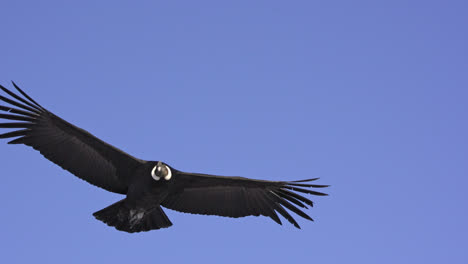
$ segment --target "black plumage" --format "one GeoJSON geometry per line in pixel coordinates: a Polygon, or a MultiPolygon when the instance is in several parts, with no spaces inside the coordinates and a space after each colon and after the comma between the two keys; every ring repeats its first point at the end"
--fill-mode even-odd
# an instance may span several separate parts
{"type": "Polygon", "coordinates": [[[160,206],[178,211],[187,213],[233,217],[256,216],[265,215],[281,225],[277,212],[299,229],[298,224],[286,209],[308,220],[313,220],[299,208],[313,207],[313,202],[300,194],[327,195],[310,189],[327,187],[327,185],[310,184],[318,178],[296,181],[274,181],[256,180],[240,177],[229,177],[204,174],[182,172],[160,161],[147,161],[136,158],[102,141],[86,131],[71,124],[48,111],[36,102],[13,83],[20,96],[0,85],[0,89],[11,97],[0,95],[0,99],[8,105],[0,105],[0,119],[9,120],[0,124],[0,128],[14,129],[6,133],[0,134],[0,138],[10,138],[9,144],[24,144],[37,150],[46,158],[78,177],[92,184],[108,191],[126,195],[124,199],[93,214],[98,219],[120,230],[128,232],[137,232],[168,227],[172,224],[160,206]]]}

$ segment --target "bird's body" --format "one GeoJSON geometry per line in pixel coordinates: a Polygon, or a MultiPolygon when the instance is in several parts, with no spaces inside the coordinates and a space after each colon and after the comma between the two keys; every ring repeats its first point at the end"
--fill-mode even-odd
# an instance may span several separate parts
{"type": "Polygon", "coordinates": [[[314,191],[308,188],[321,188],[327,186],[310,184],[314,179],[298,181],[274,181],[256,180],[240,177],[230,177],[182,172],[161,161],[147,161],[138,159],[100,140],[88,132],[69,123],[43,108],[13,83],[22,97],[1,86],[0,88],[12,98],[8,98],[0,95],[0,99],[12,106],[0,106],[0,119],[13,120],[13,122],[0,123],[0,128],[9,128],[14,130],[0,135],[0,138],[13,138],[8,144],[25,144],[37,150],[46,158],[85,181],[111,192],[127,195],[124,199],[93,214],[98,219],[120,230],[128,232],[137,232],[168,227],[172,224],[160,206],[181,212],[232,217],[254,216],[265,215],[281,225],[277,212],[298,228],[298,224],[285,208],[307,219],[313,220],[296,206],[305,208],[314,204],[297,192],[324,196],[324,193],[314,191]]]}

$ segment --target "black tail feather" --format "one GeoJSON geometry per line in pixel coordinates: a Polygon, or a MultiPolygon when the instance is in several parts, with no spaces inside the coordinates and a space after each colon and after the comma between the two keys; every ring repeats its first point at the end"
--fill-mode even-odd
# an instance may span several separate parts
{"type": "Polygon", "coordinates": [[[93,213],[93,216],[97,219],[109,225],[114,227],[118,230],[125,231],[130,233],[146,231],[155,229],[166,228],[172,225],[172,224],[160,206],[151,209],[137,208],[129,208],[126,204],[124,199],[97,212],[93,213]]]}

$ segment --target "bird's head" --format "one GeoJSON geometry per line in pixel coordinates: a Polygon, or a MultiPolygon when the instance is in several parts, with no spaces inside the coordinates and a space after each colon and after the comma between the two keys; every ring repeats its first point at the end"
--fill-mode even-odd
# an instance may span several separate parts
{"type": "Polygon", "coordinates": [[[151,175],[154,180],[158,181],[162,178],[164,178],[164,180],[170,180],[172,176],[172,172],[169,166],[160,161],[158,161],[156,165],[153,168],[151,172],[151,175]]]}

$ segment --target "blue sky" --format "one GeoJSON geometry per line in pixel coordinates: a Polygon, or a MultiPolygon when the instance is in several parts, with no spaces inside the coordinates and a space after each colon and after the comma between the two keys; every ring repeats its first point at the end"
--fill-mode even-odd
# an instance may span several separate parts
{"type": "Polygon", "coordinates": [[[14,80],[37,101],[54,113],[141,159],[162,160],[181,170],[273,180],[290,180],[319,177],[322,184],[331,184],[328,197],[313,197],[317,205],[307,212],[316,222],[298,220],[303,230],[297,230],[287,222],[280,226],[266,218],[250,217],[239,219],[191,215],[165,210],[175,226],[168,229],[137,234],[119,232],[94,219],[91,214],[119,200],[121,196],[107,192],[81,181],[25,146],[0,145],[2,180],[0,223],[2,227],[0,254],[3,263],[98,263],[151,262],[158,263],[467,263],[468,223],[467,209],[468,103],[467,5],[464,1],[200,1],[1,1],[0,83],[11,88],[10,80],[14,80]]]}

